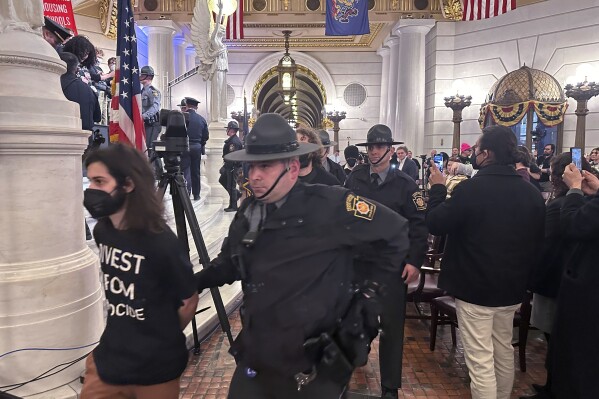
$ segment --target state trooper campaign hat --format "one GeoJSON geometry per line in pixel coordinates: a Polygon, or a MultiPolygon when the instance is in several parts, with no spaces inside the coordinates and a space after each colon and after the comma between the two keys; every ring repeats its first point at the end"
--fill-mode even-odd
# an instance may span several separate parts
{"type": "Polygon", "coordinates": [[[391,129],[387,126],[382,124],[376,124],[370,128],[367,134],[367,141],[364,143],[359,143],[354,145],[359,146],[367,146],[375,144],[386,144],[388,145],[403,144],[403,142],[399,142],[393,141],[391,129]]]}
{"type": "Polygon", "coordinates": [[[66,28],[53,20],[45,16],[44,19],[44,27],[58,37],[61,41],[63,43],[69,38],[73,36],[72,32],[71,32],[66,28]]]}
{"type": "Polygon", "coordinates": [[[140,75],[154,76],[156,74],[151,66],[143,66],[140,71],[140,75]]]}
{"type": "Polygon", "coordinates": [[[337,142],[333,141],[330,140],[330,137],[328,133],[324,130],[319,130],[319,136],[321,140],[323,147],[329,147],[337,145],[337,142]]]}
{"type": "Polygon", "coordinates": [[[245,138],[245,149],[232,152],[224,156],[225,161],[244,162],[264,161],[285,159],[310,153],[321,149],[319,145],[311,143],[298,143],[296,132],[282,116],[274,113],[266,113],[259,117],[251,130],[245,138]]]}
{"type": "Polygon", "coordinates": [[[201,101],[194,99],[196,98],[189,97],[185,97],[186,105],[193,106],[197,106],[200,102],[201,101]]]}
{"type": "Polygon", "coordinates": [[[232,129],[239,130],[239,125],[237,121],[233,120],[231,121],[229,121],[225,129],[228,130],[228,129],[232,129]]]}
{"type": "Polygon", "coordinates": [[[184,99],[182,99],[180,104],[176,105],[179,107],[186,107],[187,105],[185,97],[184,99]]]}

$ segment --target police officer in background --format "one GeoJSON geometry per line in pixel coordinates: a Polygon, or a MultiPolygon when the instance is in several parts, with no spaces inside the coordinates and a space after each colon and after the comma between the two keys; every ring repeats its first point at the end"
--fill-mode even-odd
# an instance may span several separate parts
{"type": "Polygon", "coordinates": [[[410,248],[402,271],[390,276],[388,282],[388,295],[384,297],[381,323],[382,329],[379,352],[382,393],[381,398],[398,398],[398,390],[401,386],[406,288],[407,284],[417,279],[427,248],[427,239],[428,235],[424,217],[426,208],[425,202],[414,180],[400,170],[390,167],[391,145],[403,143],[393,141],[391,130],[386,125],[377,124],[368,131],[366,143],[356,144],[360,146],[366,146],[369,163],[357,166],[347,178],[345,186],[358,195],[380,202],[409,220],[409,234],[410,248]]]}
{"type": "Polygon", "coordinates": [[[325,170],[335,176],[341,184],[345,181],[346,175],[343,169],[340,165],[329,158],[330,148],[338,144],[334,141],[331,141],[328,133],[324,130],[319,130],[319,134],[323,147],[324,147],[321,162],[322,160],[322,165],[325,170]]]}
{"type": "MultiPolygon", "coordinates": [[[[249,162],[249,181],[254,195],[243,202],[232,223],[220,253],[210,266],[195,274],[199,290],[241,280],[244,293],[244,302],[240,311],[243,328],[230,350],[238,363],[229,388],[228,399],[339,399],[344,392],[354,367],[366,362],[367,354],[357,358],[351,348],[360,348],[366,351],[378,328],[359,318],[376,299],[376,293],[385,293],[385,279],[373,280],[366,284],[368,296],[353,288],[353,260],[357,258],[367,262],[374,278],[399,272],[408,247],[407,220],[384,206],[356,195],[343,188],[320,185],[307,185],[298,181],[300,166],[299,156],[319,150],[319,146],[312,143],[298,143],[296,134],[284,118],[276,114],[263,114],[257,120],[245,141],[245,149],[226,154],[225,162],[249,162]],[[370,325],[375,331],[365,343],[362,337],[363,325],[370,325]]],[[[379,320],[376,311],[368,321],[379,320]]]]}
{"type": "Polygon", "coordinates": [[[63,43],[73,36],[71,32],[63,26],[59,24],[50,18],[44,16],[44,25],[42,28],[42,36],[60,55],[63,51],[63,43]]]}
{"type": "MultiPolygon", "coordinates": [[[[197,113],[197,108],[200,101],[190,97],[185,97],[185,104],[186,111],[189,115],[189,120],[187,128],[187,132],[189,140],[189,160],[184,162],[190,166],[184,174],[188,185],[188,191],[190,191],[189,183],[191,183],[191,190],[194,200],[199,200],[201,188],[200,178],[201,156],[204,151],[204,147],[209,137],[208,126],[206,121],[202,116],[197,113]]],[[[182,158],[182,163],[185,161],[182,158]]]]}
{"type": "Polygon", "coordinates": [[[159,113],[161,106],[161,92],[153,86],[152,83],[154,76],[154,71],[152,67],[148,66],[141,67],[140,76],[140,82],[143,86],[141,93],[142,103],[142,117],[144,121],[146,137],[146,144],[148,148],[152,148],[152,143],[157,139],[161,130],[159,113]]]}
{"type": "MultiPolygon", "coordinates": [[[[229,206],[223,210],[226,212],[237,211],[238,191],[236,185],[237,177],[241,167],[241,163],[237,162],[229,162],[225,161],[223,166],[220,171],[219,183],[226,189],[229,194],[229,206]]],[[[223,158],[228,154],[242,149],[243,145],[240,139],[237,135],[239,128],[238,122],[233,120],[229,122],[226,128],[226,132],[228,139],[224,141],[223,152],[223,158]]]]}

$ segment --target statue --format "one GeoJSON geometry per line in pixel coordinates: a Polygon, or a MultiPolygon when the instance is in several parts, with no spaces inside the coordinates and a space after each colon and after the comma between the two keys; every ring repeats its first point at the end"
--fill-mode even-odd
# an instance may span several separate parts
{"type": "Polygon", "coordinates": [[[215,23],[212,18],[212,13],[207,0],[196,0],[192,22],[191,36],[200,61],[199,72],[205,81],[211,80],[210,122],[227,121],[227,100],[226,96],[228,63],[227,50],[223,40],[226,31],[225,27],[227,12],[233,13],[237,4],[227,4],[227,10],[223,4],[223,0],[217,0],[218,15],[215,23]],[[229,9],[234,5],[233,12],[229,9]]]}
{"type": "Polygon", "coordinates": [[[13,30],[19,30],[39,34],[41,34],[41,28],[43,25],[43,5],[41,0],[0,0],[0,33],[13,30]]]}

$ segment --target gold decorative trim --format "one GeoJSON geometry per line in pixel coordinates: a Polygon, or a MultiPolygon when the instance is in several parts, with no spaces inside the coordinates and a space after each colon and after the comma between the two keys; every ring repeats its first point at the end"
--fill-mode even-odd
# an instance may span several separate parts
{"type": "Polygon", "coordinates": [[[441,0],[441,5],[442,13],[445,18],[456,21],[462,21],[463,11],[462,6],[460,0],[441,0]]]}
{"type": "MultiPolygon", "coordinates": [[[[354,47],[369,48],[374,40],[385,24],[381,23],[373,23],[369,25],[371,33],[365,35],[361,35],[358,43],[355,42],[355,36],[332,37],[318,38],[304,38],[298,37],[289,39],[294,48],[303,47],[320,48],[343,47],[354,47]]],[[[274,38],[246,38],[244,39],[238,39],[224,40],[228,48],[281,48],[281,40],[274,38]]]]}
{"type": "MultiPolygon", "coordinates": [[[[253,87],[252,92],[252,104],[256,105],[257,99],[258,94],[266,82],[278,73],[276,65],[262,74],[253,87]]],[[[327,102],[327,97],[326,90],[322,82],[316,74],[306,67],[302,65],[297,65],[298,71],[299,72],[308,77],[317,85],[323,98],[323,103],[326,104],[327,102]]]]}
{"type": "Polygon", "coordinates": [[[100,5],[99,9],[100,17],[100,21],[102,32],[105,36],[113,40],[117,38],[117,15],[118,9],[117,4],[117,0],[100,0],[100,5]]]}

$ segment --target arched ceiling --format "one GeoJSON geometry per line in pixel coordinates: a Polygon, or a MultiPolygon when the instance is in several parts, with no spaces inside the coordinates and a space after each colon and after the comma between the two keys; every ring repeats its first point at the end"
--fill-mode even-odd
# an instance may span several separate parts
{"type": "MultiPolygon", "coordinates": [[[[296,84],[297,90],[296,94],[298,110],[298,116],[297,121],[302,122],[313,127],[319,127],[322,120],[322,111],[324,104],[323,96],[317,84],[308,76],[299,71],[296,75],[296,84]]],[[[287,119],[292,119],[291,110],[291,105],[285,104],[282,97],[277,91],[277,85],[278,77],[275,75],[267,79],[259,91],[256,100],[255,107],[261,114],[272,112],[279,113],[287,119]]]]}

